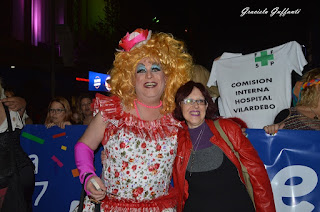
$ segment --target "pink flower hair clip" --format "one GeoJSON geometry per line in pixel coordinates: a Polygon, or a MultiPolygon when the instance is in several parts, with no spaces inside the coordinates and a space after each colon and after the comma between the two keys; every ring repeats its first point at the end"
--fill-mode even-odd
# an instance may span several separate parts
{"type": "Polygon", "coordinates": [[[152,31],[150,30],[146,30],[139,28],[133,32],[129,34],[127,31],[127,33],[119,42],[119,46],[124,50],[118,50],[117,48],[117,51],[124,51],[128,52],[132,49],[136,47],[138,47],[146,43],[151,37],[152,31]]]}

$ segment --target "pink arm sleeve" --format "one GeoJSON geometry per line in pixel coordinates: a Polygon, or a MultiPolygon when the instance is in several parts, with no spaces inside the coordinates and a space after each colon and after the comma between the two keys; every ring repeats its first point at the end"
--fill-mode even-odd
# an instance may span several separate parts
{"type": "MultiPolygon", "coordinates": [[[[77,142],[77,143],[74,148],[75,160],[75,162],[79,172],[79,177],[80,181],[83,185],[83,183],[87,184],[84,181],[85,176],[87,173],[91,173],[96,176],[94,169],[93,163],[94,159],[94,153],[92,149],[88,146],[85,144],[81,142],[77,142]]],[[[86,178],[86,180],[87,182],[90,177],[90,176],[86,178]]]]}

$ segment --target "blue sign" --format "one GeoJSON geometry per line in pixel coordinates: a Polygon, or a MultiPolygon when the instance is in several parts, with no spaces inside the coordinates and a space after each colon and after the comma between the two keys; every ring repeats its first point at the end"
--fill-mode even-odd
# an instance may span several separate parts
{"type": "MultiPolygon", "coordinates": [[[[320,172],[320,131],[281,130],[274,136],[266,135],[263,130],[249,129],[247,131],[249,138],[265,165],[271,182],[277,211],[285,212],[290,211],[298,212],[320,211],[320,186],[318,181],[320,172]]],[[[21,136],[21,145],[33,161],[36,168],[35,173],[36,179],[35,190],[33,196],[33,208],[34,212],[66,211],[67,212],[71,211],[78,205],[82,187],[79,181],[78,174],[74,159],[74,146],[85,130],[86,126],[80,125],[68,126],[64,129],[53,127],[48,129],[43,125],[26,125],[21,136]]],[[[102,147],[95,153],[95,162],[96,174],[100,175],[102,166],[100,157],[102,147]]]]}
{"type": "Polygon", "coordinates": [[[110,91],[111,89],[110,84],[109,86],[108,80],[111,80],[110,75],[89,71],[89,90],[92,91],[110,91]]]}
{"type": "MultiPolygon", "coordinates": [[[[26,125],[23,130],[20,143],[23,148],[29,155],[35,165],[35,190],[33,196],[33,212],[50,212],[50,211],[54,212],[58,211],[65,212],[71,211],[78,205],[80,197],[82,186],[79,180],[77,166],[76,168],[74,157],[74,146],[85,130],[87,126],[85,125],[80,125],[68,126],[64,129],[55,126],[48,129],[43,125],[26,125]]],[[[95,164],[96,172],[99,176],[102,168],[100,155],[102,148],[96,151],[95,164]]]]}
{"type": "Polygon", "coordinates": [[[320,131],[288,130],[281,130],[274,136],[266,135],[263,130],[259,130],[247,129],[249,138],[266,167],[272,187],[277,211],[283,212],[296,211],[303,212],[320,211],[320,187],[319,183],[320,167],[320,131]]]}

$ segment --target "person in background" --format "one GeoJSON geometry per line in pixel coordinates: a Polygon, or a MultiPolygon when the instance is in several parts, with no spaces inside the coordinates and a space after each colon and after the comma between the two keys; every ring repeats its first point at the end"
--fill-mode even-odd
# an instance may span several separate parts
{"type": "MultiPolygon", "coordinates": [[[[116,53],[111,74],[111,91],[113,95],[109,97],[97,94],[94,104],[94,117],[83,135],[75,146],[75,161],[80,174],[79,178],[90,198],[101,201],[100,211],[181,211],[183,206],[181,199],[184,192],[170,186],[172,171],[176,156],[178,127],[181,127],[178,121],[173,118],[171,114],[175,107],[174,94],[181,85],[190,80],[190,71],[192,63],[192,57],[187,52],[183,42],[175,39],[171,34],[161,33],[152,34],[149,30],[138,29],[122,38],[119,45],[122,49],[116,53]],[[93,155],[101,141],[106,155],[103,164],[102,179],[96,176],[93,165],[93,155]]],[[[93,211],[95,206],[86,196],[83,211],[93,211]]]]}
{"type": "MultiPolygon", "coordinates": [[[[22,121],[22,122],[24,125],[29,124],[33,124],[33,123],[32,119],[28,116],[25,109],[24,108],[24,112],[20,114],[22,121]]],[[[4,93],[7,98],[15,97],[15,93],[13,88],[7,88],[9,87],[5,88],[4,93]]]]}
{"type": "Polygon", "coordinates": [[[302,76],[300,92],[298,94],[296,106],[286,109],[282,110],[276,117],[273,125],[268,125],[263,128],[267,134],[274,134],[280,129],[306,130],[320,130],[320,72],[320,68],[316,68],[309,71],[302,76]]]}
{"type": "Polygon", "coordinates": [[[81,116],[80,114],[76,108],[77,107],[72,107],[72,111],[71,122],[73,125],[78,125],[82,124],[81,116]]]}
{"type": "Polygon", "coordinates": [[[6,97],[0,81],[0,94],[1,98],[0,109],[0,212],[32,212],[32,197],[35,185],[34,166],[27,154],[25,153],[20,145],[20,132],[24,125],[22,121],[21,116],[25,113],[26,101],[20,97],[6,97]],[[8,177],[8,170],[13,170],[13,174],[8,177]],[[8,127],[11,126],[11,129],[8,127]]]}
{"type": "Polygon", "coordinates": [[[92,101],[92,97],[88,94],[87,94],[79,97],[77,103],[77,109],[81,117],[81,121],[80,123],[84,125],[87,125],[92,121],[93,117],[93,112],[91,107],[92,101]]]}
{"type": "Polygon", "coordinates": [[[71,125],[71,116],[72,114],[70,106],[68,100],[63,97],[54,97],[50,102],[48,107],[48,111],[47,116],[45,121],[45,125],[48,129],[49,128],[53,126],[57,126],[63,129],[64,129],[66,125],[71,125]]]}
{"type": "Polygon", "coordinates": [[[5,88],[4,93],[6,97],[14,97],[15,95],[15,93],[13,89],[11,88],[7,88],[9,87],[5,88]]]}
{"type": "Polygon", "coordinates": [[[193,65],[192,70],[191,68],[192,77],[191,75],[191,80],[195,82],[202,83],[207,89],[210,95],[213,99],[214,102],[219,96],[219,91],[217,86],[211,86],[210,89],[207,85],[210,75],[210,73],[204,66],[200,65],[193,65]]]}
{"type": "Polygon", "coordinates": [[[217,109],[207,89],[202,84],[189,81],[178,89],[175,99],[176,107],[173,113],[175,118],[182,122],[183,129],[179,129],[178,138],[178,150],[177,159],[178,169],[182,170],[186,175],[179,175],[182,179],[177,182],[183,182],[173,185],[186,189],[188,194],[184,196],[186,200],[184,211],[247,211],[266,211],[271,212],[275,211],[272,189],[265,167],[258,154],[248,139],[244,136],[239,124],[229,119],[218,118],[214,115],[217,109]],[[235,152],[233,152],[215,126],[214,121],[217,119],[222,129],[232,144],[235,152]],[[240,162],[246,169],[250,178],[250,182],[245,181],[240,162]],[[183,183],[184,178],[187,182],[183,183]]]}

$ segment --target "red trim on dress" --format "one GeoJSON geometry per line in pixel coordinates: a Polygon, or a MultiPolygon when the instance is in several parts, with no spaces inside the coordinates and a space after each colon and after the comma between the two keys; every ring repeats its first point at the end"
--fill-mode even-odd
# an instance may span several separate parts
{"type": "Polygon", "coordinates": [[[149,201],[137,201],[125,199],[121,199],[121,200],[106,196],[106,197],[102,202],[101,207],[104,211],[108,211],[127,212],[136,211],[135,209],[140,212],[141,211],[147,211],[160,212],[166,209],[172,208],[176,208],[178,200],[178,189],[172,188],[171,188],[168,195],[163,196],[149,201]]]}
{"type": "Polygon", "coordinates": [[[161,119],[152,121],[146,121],[142,120],[135,116],[129,113],[123,111],[120,99],[116,96],[108,97],[101,94],[97,94],[93,104],[94,115],[100,112],[104,121],[107,123],[104,140],[102,142],[103,145],[105,145],[111,136],[115,134],[120,130],[124,129],[124,133],[134,133],[137,137],[145,139],[148,141],[158,141],[159,139],[163,139],[167,137],[171,137],[177,134],[178,128],[182,126],[177,120],[173,118],[172,114],[168,114],[162,117],[161,119]]]}

